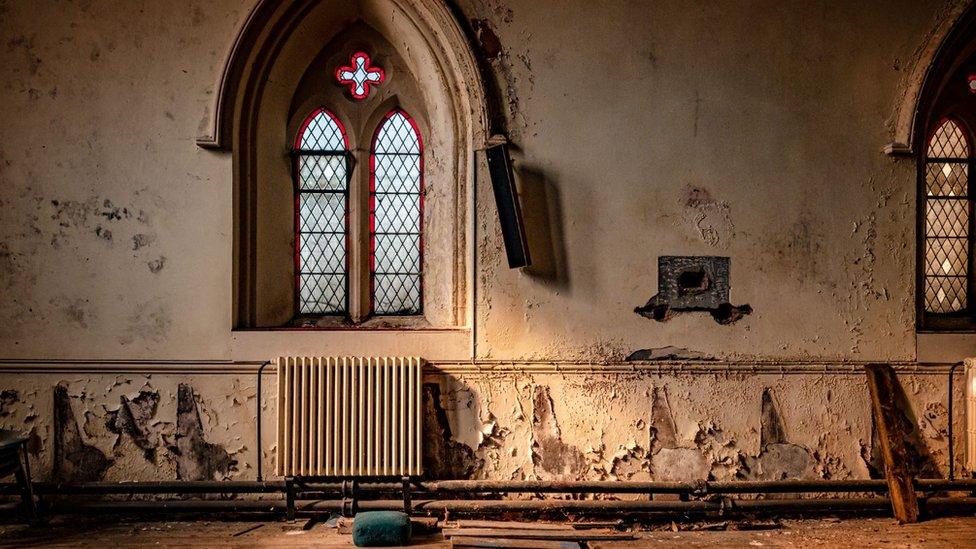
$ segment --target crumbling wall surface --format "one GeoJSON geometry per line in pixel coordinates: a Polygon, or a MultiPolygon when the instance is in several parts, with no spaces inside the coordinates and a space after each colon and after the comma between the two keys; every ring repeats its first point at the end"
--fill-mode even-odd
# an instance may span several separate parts
{"type": "Polygon", "coordinates": [[[461,0],[480,47],[501,86],[522,194],[531,194],[533,180],[545,183],[548,212],[526,212],[552,220],[539,256],[557,255],[556,269],[510,271],[504,263],[490,188],[479,195],[480,302],[479,353],[484,359],[613,359],[624,348],[680,346],[724,357],[762,356],[912,360],[915,356],[913,296],[916,174],[913,161],[885,158],[880,148],[891,140],[890,119],[904,93],[906,75],[930,32],[956,2],[762,2],[758,4],[662,2],[572,2],[555,12],[548,3],[511,0],[461,0]],[[731,326],[709,326],[702,313],[678,316],[667,323],[653,326],[630,311],[656,293],[658,255],[730,256],[732,303],[748,303],[755,312],[731,326]]]}
{"type": "MultiPolygon", "coordinates": [[[[506,269],[490,185],[478,183],[477,233],[479,358],[592,360],[621,358],[635,349],[675,345],[714,356],[914,360],[913,313],[915,182],[914,163],[883,156],[909,64],[953,2],[914,1],[706,3],[564,0],[558,7],[530,0],[461,0],[453,4],[500,95],[499,128],[510,136],[537,265],[521,272],[506,269]],[[716,255],[731,258],[732,303],[749,303],[754,313],[730,326],[712,325],[699,314],[682,315],[658,326],[632,312],[657,292],[656,259],[662,255],[716,255]]],[[[0,328],[1,358],[168,358],[260,360],[269,343],[282,350],[302,335],[231,333],[234,187],[231,155],[203,150],[193,143],[212,121],[214,88],[237,30],[256,0],[185,0],[175,4],[108,1],[0,2],[0,61],[5,77],[0,90],[0,328]]],[[[373,353],[409,348],[445,349],[440,343],[421,346],[421,334],[397,338],[373,334],[373,353]]],[[[337,349],[361,348],[366,335],[340,332],[317,335],[337,349]]],[[[463,359],[463,343],[445,359],[463,359]]]]}
{"type": "MultiPolygon", "coordinates": [[[[859,373],[773,374],[650,372],[614,373],[547,373],[525,364],[526,372],[431,374],[425,378],[423,395],[424,465],[429,478],[696,480],[700,479],[865,478],[880,472],[864,376],[859,373]]],[[[256,392],[254,375],[182,375],[162,373],[147,375],[113,374],[0,375],[0,426],[28,433],[39,477],[63,480],[255,479],[257,448],[255,437],[256,392]]],[[[945,388],[943,376],[900,373],[911,420],[918,426],[916,444],[921,458],[915,469],[925,476],[942,475],[947,465],[945,388]]],[[[266,473],[273,471],[275,448],[275,388],[272,376],[263,389],[264,463],[266,473]]],[[[962,429],[962,415],[956,417],[957,433],[962,429]]]]}
{"type": "MultiPolygon", "coordinates": [[[[254,377],[241,378],[228,375],[177,376],[162,374],[73,374],[0,374],[3,399],[0,408],[0,426],[29,436],[33,470],[40,478],[55,479],[62,482],[144,480],[152,479],[217,480],[254,477],[256,462],[254,432],[257,400],[254,377]]],[[[265,445],[265,456],[268,461],[274,452],[274,387],[264,391],[265,429],[270,434],[265,445]]]]}

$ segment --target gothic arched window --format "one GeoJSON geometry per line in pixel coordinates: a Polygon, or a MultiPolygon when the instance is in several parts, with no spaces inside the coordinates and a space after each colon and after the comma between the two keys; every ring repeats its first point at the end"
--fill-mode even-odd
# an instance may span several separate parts
{"type": "Polygon", "coordinates": [[[297,309],[300,314],[345,314],[348,310],[348,191],[349,159],[348,142],[344,129],[336,117],[327,110],[320,108],[312,112],[306,119],[298,133],[294,150],[295,206],[295,286],[297,309]]]}
{"type": "Polygon", "coordinates": [[[961,122],[950,117],[940,121],[928,142],[924,167],[925,208],[924,259],[924,309],[926,314],[943,315],[960,315],[970,310],[970,280],[972,209],[970,177],[971,150],[969,137],[961,122]]]}
{"type": "Polygon", "coordinates": [[[422,310],[422,263],[423,173],[422,142],[417,126],[404,111],[396,109],[386,115],[377,130],[372,143],[370,165],[370,265],[371,309],[374,314],[419,314],[422,310]]]}

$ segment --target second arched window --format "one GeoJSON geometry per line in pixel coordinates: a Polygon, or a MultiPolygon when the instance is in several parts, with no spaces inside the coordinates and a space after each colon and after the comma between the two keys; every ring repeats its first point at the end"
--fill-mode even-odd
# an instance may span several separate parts
{"type": "Polygon", "coordinates": [[[424,185],[423,176],[423,149],[420,133],[414,122],[404,110],[396,109],[387,114],[376,130],[371,146],[370,163],[370,293],[371,313],[377,315],[416,315],[422,313],[422,275],[423,255],[422,230],[424,185]]]}

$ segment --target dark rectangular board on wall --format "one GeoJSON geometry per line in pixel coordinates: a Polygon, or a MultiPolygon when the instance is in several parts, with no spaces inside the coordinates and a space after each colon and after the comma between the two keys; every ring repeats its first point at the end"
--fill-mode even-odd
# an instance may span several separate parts
{"type": "Polygon", "coordinates": [[[486,148],[487,161],[508,261],[510,268],[519,268],[531,265],[531,259],[527,243],[516,184],[507,145],[503,143],[486,148]]]}

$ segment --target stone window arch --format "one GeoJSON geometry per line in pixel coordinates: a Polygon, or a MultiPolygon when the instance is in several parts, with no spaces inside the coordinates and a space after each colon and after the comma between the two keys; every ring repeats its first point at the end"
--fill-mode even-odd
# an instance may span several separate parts
{"type": "Polygon", "coordinates": [[[234,44],[217,88],[212,123],[198,145],[232,152],[234,180],[234,327],[238,329],[299,328],[352,329],[359,328],[449,328],[470,325],[471,235],[473,228],[471,205],[476,170],[475,153],[483,147],[488,133],[484,92],[477,64],[466,37],[443,0],[368,0],[340,3],[287,3],[261,0],[249,15],[234,44]],[[295,196],[293,180],[295,136],[310,114],[324,107],[345,130],[349,150],[348,186],[347,307],[328,318],[303,313],[294,281],[301,273],[296,251],[295,196]],[[371,140],[391,112],[407,112],[423,143],[421,243],[422,301],[403,315],[390,314],[394,309],[373,310],[369,214],[371,140]],[[354,97],[336,78],[337,67],[348,66],[355,53],[365,51],[385,75],[381,83],[373,82],[364,98],[354,97]]]}
{"type": "Polygon", "coordinates": [[[976,331],[976,272],[974,260],[974,202],[976,198],[974,175],[973,129],[976,125],[976,41],[972,38],[976,29],[976,11],[969,9],[962,12],[932,49],[932,54],[917,85],[919,92],[916,99],[901,110],[912,114],[901,117],[911,122],[912,137],[900,140],[911,144],[899,146],[903,154],[914,154],[917,170],[917,224],[916,299],[917,323],[919,331],[976,331]]]}

